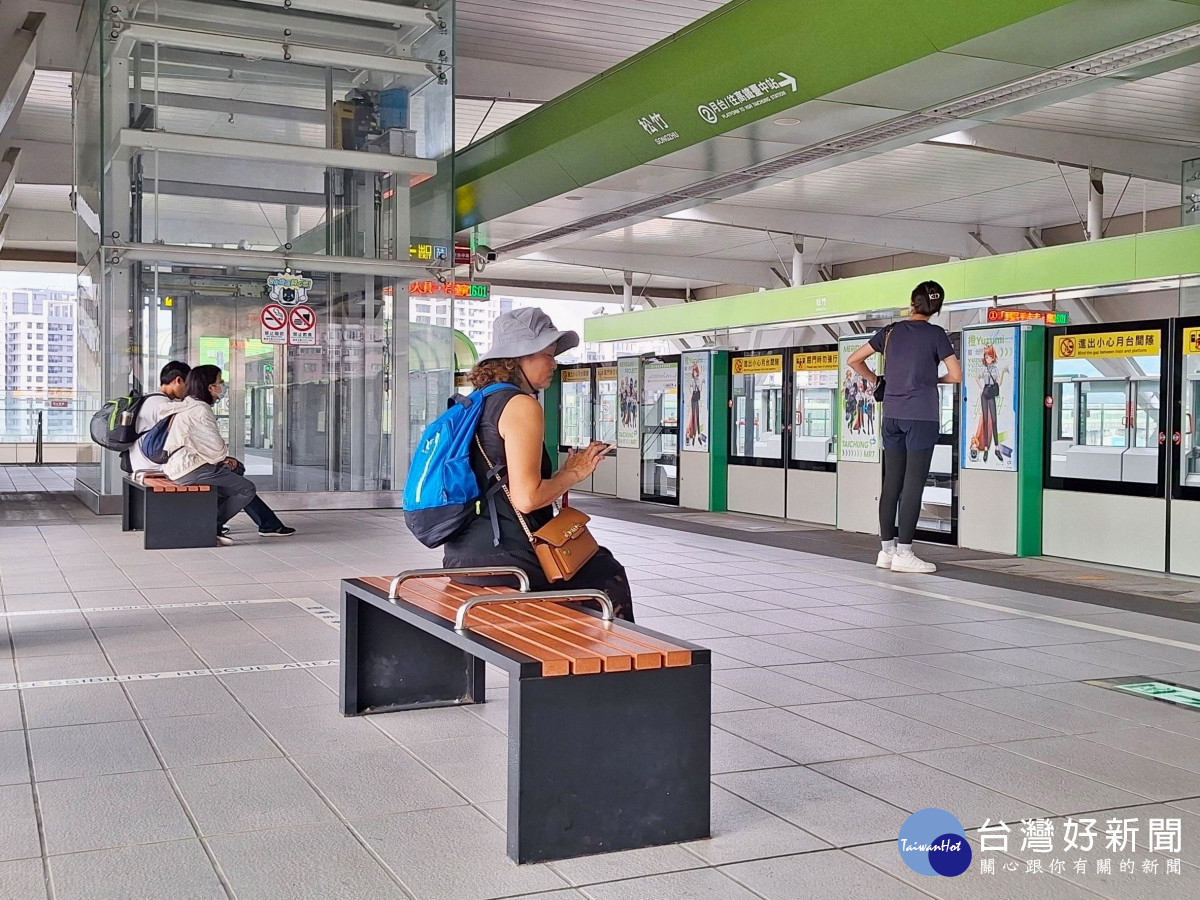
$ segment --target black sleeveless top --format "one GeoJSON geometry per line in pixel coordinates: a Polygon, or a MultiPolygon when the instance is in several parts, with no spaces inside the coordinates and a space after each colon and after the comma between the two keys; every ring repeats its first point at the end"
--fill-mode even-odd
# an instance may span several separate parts
{"type": "MultiPolygon", "coordinates": [[[[444,566],[450,568],[514,566],[528,572],[535,586],[545,580],[541,567],[508,499],[502,491],[493,495],[500,533],[499,547],[494,544],[493,529],[487,501],[481,501],[479,515],[465,528],[444,545],[444,566]]],[[[498,428],[499,420],[508,403],[518,395],[518,391],[500,391],[485,398],[480,421],[476,432],[493,465],[507,467],[505,445],[498,428]]],[[[472,441],[471,462],[483,495],[495,482],[487,476],[488,464],[472,441]]],[[[553,506],[547,506],[525,516],[531,531],[537,531],[554,517],[553,506]]],[[[547,479],[554,473],[551,460],[543,446],[540,477],[547,479]]],[[[508,584],[511,580],[480,579],[477,583],[508,584]]]]}

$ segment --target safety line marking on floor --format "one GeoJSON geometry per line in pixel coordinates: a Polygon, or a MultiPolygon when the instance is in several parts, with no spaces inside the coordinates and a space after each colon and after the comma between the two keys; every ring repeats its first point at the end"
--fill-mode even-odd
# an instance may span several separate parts
{"type": "Polygon", "coordinates": [[[311,615],[329,625],[335,629],[340,630],[340,615],[324,606],[308,598],[291,598],[289,601],[311,615]]]}
{"type": "Polygon", "coordinates": [[[335,666],[339,664],[338,660],[317,661],[228,667],[209,669],[200,669],[166,672],[74,678],[0,684],[0,692],[48,687],[122,683],[194,677],[214,676],[271,671],[298,670],[335,666]]]}
{"type": "Polygon", "coordinates": [[[1072,619],[1008,607],[983,601],[953,597],[935,592],[878,580],[861,578],[844,574],[838,574],[834,577],[866,585],[882,587],[933,599],[942,600],[994,611],[1010,613],[1017,617],[1031,618],[1075,627],[1125,638],[1149,642],[1194,651],[1200,653],[1200,644],[1191,643],[1072,619]]]}
{"type": "Polygon", "coordinates": [[[0,618],[9,618],[21,616],[30,616],[78,613],[125,611],[141,611],[205,607],[212,607],[289,602],[288,598],[266,598],[260,599],[233,600],[223,601],[216,600],[154,605],[150,604],[134,604],[117,606],[82,608],[72,608],[45,610],[20,610],[0,613],[0,618]]]}

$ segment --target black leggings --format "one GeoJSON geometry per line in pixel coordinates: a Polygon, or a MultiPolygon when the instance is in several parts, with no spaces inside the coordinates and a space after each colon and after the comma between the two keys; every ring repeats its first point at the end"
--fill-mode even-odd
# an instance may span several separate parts
{"type": "Polygon", "coordinates": [[[901,449],[884,449],[884,477],[879,509],[880,515],[880,534],[883,541],[897,540],[900,544],[909,544],[913,542],[920,511],[924,487],[930,471],[934,450],[909,450],[901,449]]]}
{"type": "MultiPolygon", "coordinates": [[[[564,591],[572,588],[600,590],[607,594],[613,604],[615,618],[634,623],[633,603],[630,586],[624,567],[615,559],[607,548],[601,547],[593,558],[568,582],[549,583],[543,578],[533,581],[533,590],[564,591]]],[[[583,601],[581,605],[600,611],[600,605],[598,601],[583,601]]]]}

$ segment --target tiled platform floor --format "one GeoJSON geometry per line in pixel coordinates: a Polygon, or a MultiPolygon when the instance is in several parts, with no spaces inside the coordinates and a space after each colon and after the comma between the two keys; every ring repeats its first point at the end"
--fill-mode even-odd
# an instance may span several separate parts
{"type": "Polygon", "coordinates": [[[69,492],[73,490],[75,475],[75,466],[50,466],[0,465],[0,493],[24,493],[69,492]]]}
{"type": "MultiPolygon", "coordinates": [[[[534,895],[553,900],[800,898],[1194,898],[1200,890],[1200,714],[1082,684],[1084,679],[1143,673],[1200,684],[1200,626],[938,578],[899,578],[861,564],[626,522],[596,520],[597,530],[630,569],[641,623],[713,648],[714,838],[694,844],[517,868],[504,855],[506,689],[498,675],[485,705],[345,720],[335,711],[335,666],[0,691],[0,898],[241,898],[490,898],[534,895]],[[1001,818],[1012,826],[1011,857],[1000,856],[993,877],[972,869],[957,879],[931,879],[906,869],[896,851],[897,830],[910,812],[931,806],[948,809],[970,830],[1001,818]],[[1095,851],[1044,855],[1044,874],[1026,874],[1019,819],[1053,816],[1062,846],[1062,818],[1083,814],[1100,821],[1095,851]],[[1182,819],[1182,852],[1150,852],[1146,845],[1150,817],[1182,819]],[[1140,819],[1137,852],[1111,853],[1102,846],[1107,818],[1140,819]],[[1112,857],[1113,875],[1096,875],[1093,860],[1112,857]],[[1067,861],[1062,875],[1048,872],[1054,856],[1067,861]],[[1180,875],[1165,872],[1172,856],[1182,857],[1180,875]],[[1124,858],[1136,859],[1137,873],[1118,871],[1124,858]]],[[[0,684],[93,676],[328,661],[337,657],[337,630],[285,598],[307,598],[335,608],[337,579],[437,562],[409,538],[398,513],[288,514],[301,532],[294,540],[263,540],[237,521],[244,542],[227,549],[147,552],[112,519],[3,529],[0,545],[0,684]],[[270,598],[279,602],[217,606],[179,605],[270,598]]]]}

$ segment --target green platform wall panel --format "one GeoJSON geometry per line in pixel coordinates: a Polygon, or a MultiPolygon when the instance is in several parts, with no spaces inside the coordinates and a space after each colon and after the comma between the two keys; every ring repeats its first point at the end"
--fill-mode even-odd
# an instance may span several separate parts
{"type": "Polygon", "coordinates": [[[1200,273],[1200,225],[1039,249],[819,283],[589,319],[585,321],[585,341],[592,342],[626,341],[774,325],[821,317],[858,314],[906,307],[913,287],[925,280],[937,280],[946,290],[948,300],[981,299],[1123,283],[1150,278],[1185,276],[1200,273]]]}
{"type": "Polygon", "coordinates": [[[1140,279],[1167,277],[1179,274],[1180,262],[1189,259],[1194,261],[1192,272],[1200,272],[1200,227],[1194,226],[1156,233],[1157,240],[1145,240],[1143,235],[1136,245],[1135,276],[1140,279]]]}

